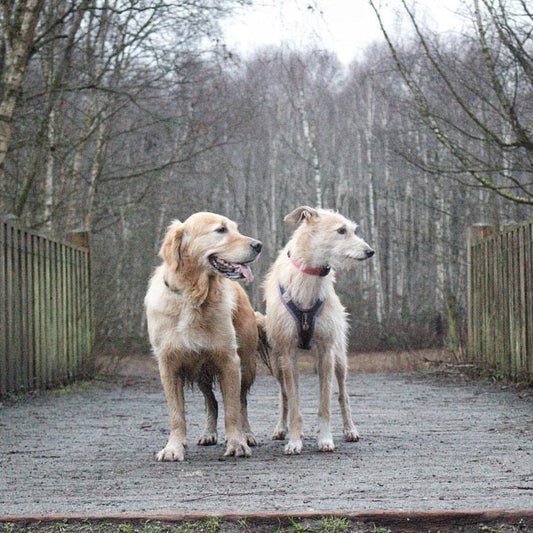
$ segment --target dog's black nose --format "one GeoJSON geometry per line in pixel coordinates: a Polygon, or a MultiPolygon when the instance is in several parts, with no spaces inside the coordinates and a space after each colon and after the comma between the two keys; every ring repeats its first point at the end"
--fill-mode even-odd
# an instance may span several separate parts
{"type": "Polygon", "coordinates": [[[262,243],[259,241],[255,241],[255,240],[251,242],[250,245],[254,251],[258,254],[261,252],[262,248],[262,243]]]}
{"type": "Polygon", "coordinates": [[[372,257],[375,253],[376,252],[372,249],[370,248],[365,251],[365,253],[367,258],[368,258],[372,257]]]}

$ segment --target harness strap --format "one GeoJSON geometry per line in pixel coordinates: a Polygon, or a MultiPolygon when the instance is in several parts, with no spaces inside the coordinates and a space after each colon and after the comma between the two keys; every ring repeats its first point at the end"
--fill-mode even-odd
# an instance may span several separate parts
{"type": "Polygon", "coordinates": [[[298,347],[301,349],[307,350],[311,349],[316,317],[317,318],[320,314],[324,305],[324,301],[319,299],[314,304],[311,308],[305,309],[300,308],[291,298],[286,298],[287,291],[280,285],[278,285],[280,300],[294,319],[297,329],[299,341],[298,347]]]}

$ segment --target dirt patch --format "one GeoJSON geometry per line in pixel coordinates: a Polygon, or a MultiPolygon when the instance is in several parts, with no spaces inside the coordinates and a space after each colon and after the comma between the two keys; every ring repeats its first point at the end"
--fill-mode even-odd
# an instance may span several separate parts
{"type": "MultiPolygon", "coordinates": [[[[441,369],[452,369],[457,362],[445,351],[436,349],[407,352],[379,352],[352,354],[348,357],[349,371],[356,374],[379,373],[399,373],[433,371],[441,369]]],[[[108,376],[147,376],[157,372],[157,364],[154,358],[145,353],[126,357],[100,357],[97,362],[97,367],[102,374],[108,376]]],[[[298,360],[298,365],[301,373],[315,374],[316,360],[313,356],[306,354],[301,354],[298,360]]],[[[269,370],[260,362],[257,367],[258,375],[269,375],[269,370]]]]}

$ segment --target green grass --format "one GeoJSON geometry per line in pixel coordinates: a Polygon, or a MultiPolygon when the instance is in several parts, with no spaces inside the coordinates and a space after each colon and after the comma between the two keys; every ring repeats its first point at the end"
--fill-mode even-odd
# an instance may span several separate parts
{"type": "MultiPolygon", "coordinates": [[[[6,523],[0,524],[0,533],[223,533],[229,531],[219,518],[208,518],[200,521],[185,521],[174,524],[168,524],[156,521],[129,521],[125,522],[107,521],[73,521],[51,522],[37,522],[29,524],[15,523],[6,523]]],[[[231,530],[237,532],[247,532],[253,530],[247,529],[244,520],[233,525],[231,530]]]]}
{"type": "Polygon", "coordinates": [[[340,533],[349,532],[351,527],[351,523],[347,518],[341,517],[325,517],[319,521],[319,526],[324,533],[340,533]]]}

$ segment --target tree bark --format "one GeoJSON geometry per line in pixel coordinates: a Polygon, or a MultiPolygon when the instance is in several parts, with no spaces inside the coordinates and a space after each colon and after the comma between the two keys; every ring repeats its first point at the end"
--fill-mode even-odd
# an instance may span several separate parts
{"type": "Polygon", "coordinates": [[[3,180],[5,171],[4,166],[11,138],[14,112],[20,93],[25,71],[33,50],[33,45],[36,29],[43,6],[44,0],[23,0],[16,2],[7,0],[2,3],[1,7],[4,54],[1,75],[1,82],[2,90],[0,100],[0,184],[3,180]]]}

